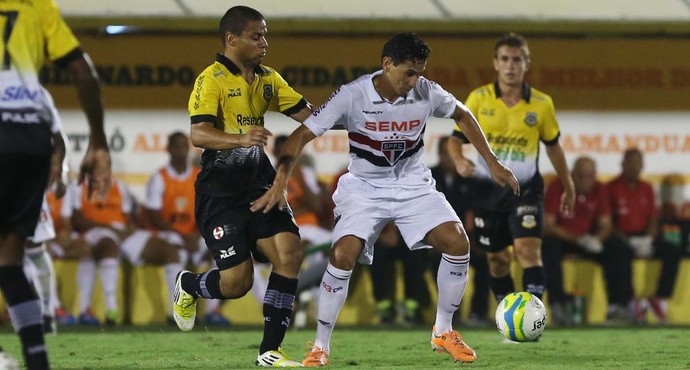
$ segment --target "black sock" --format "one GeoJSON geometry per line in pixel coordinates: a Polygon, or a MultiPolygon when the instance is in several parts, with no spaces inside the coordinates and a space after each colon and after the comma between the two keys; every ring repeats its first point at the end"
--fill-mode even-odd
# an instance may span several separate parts
{"type": "Polygon", "coordinates": [[[262,354],[266,351],[278,349],[284,339],[286,331],[289,326],[294,304],[296,290],[298,279],[290,279],[275,273],[271,273],[263,304],[264,324],[264,334],[259,353],[262,354]]]}
{"type": "Polygon", "coordinates": [[[526,291],[536,296],[540,299],[542,299],[544,293],[545,287],[545,277],[544,268],[541,266],[537,266],[529,268],[523,270],[523,285],[526,291]]]}
{"type": "Polygon", "coordinates": [[[26,368],[30,370],[49,368],[47,353],[43,333],[41,307],[37,296],[27,279],[21,266],[0,266],[0,287],[7,303],[9,312],[15,331],[20,336],[26,368]]]}
{"type": "Polygon", "coordinates": [[[510,273],[503,277],[491,277],[491,288],[495,296],[496,301],[499,302],[507,295],[511,293],[515,292],[514,283],[512,277],[510,273]]]}
{"type": "Polygon", "coordinates": [[[224,299],[220,286],[220,273],[218,269],[213,269],[201,274],[188,273],[183,275],[181,283],[182,289],[196,298],[224,299]]]}

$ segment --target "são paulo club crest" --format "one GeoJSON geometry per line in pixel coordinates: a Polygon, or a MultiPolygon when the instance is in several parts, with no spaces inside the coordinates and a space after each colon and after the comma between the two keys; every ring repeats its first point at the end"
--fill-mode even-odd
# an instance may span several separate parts
{"type": "Polygon", "coordinates": [[[381,150],[384,155],[390,164],[393,166],[402,155],[405,151],[406,147],[406,141],[387,141],[382,143],[381,150]]]}

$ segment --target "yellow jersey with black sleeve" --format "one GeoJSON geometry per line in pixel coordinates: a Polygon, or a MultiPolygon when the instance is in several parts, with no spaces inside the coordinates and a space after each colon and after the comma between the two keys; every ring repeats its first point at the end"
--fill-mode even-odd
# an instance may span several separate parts
{"type": "MultiPolygon", "coordinates": [[[[469,110],[474,114],[486,136],[490,146],[501,162],[513,171],[521,186],[524,195],[543,199],[543,183],[538,167],[540,141],[548,146],[558,143],[560,131],[551,97],[525,83],[522,88],[522,98],[516,105],[509,107],[503,102],[497,81],[480,87],[471,92],[465,103],[469,110]]],[[[494,188],[491,197],[502,198],[505,202],[495,199],[494,205],[508,205],[511,192],[509,187],[502,188],[493,183],[486,163],[481,157],[477,159],[476,175],[480,180],[491,181],[494,188]]],[[[465,142],[469,142],[460,129],[456,127],[453,135],[460,138],[465,142]]]]}
{"type": "MultiPolygon", "coordinates": [[[[207,122],[213,123],[216,128],[230,134],[244,134],[250,130],[252,126],[264,126],[265,120],[264,115],[268,110],[277,111],[289,116],[308,106],[306,100],[299,94],[272,68],[261,65],[254,69],[256,78],[250,86],[241,75],[239,68],[225,56],[218,54],[215,62],[204,70],[197,78],[189,100],[188,108],[192,124],[207,122]]],[[[226,150],[204,150],[201,163],[202,170],[196,180],[196,191],[210,195],[236,198],[237,202],[248,202],[255,199],[269,188],[275,178],[275,171],[261,146],[253,146],[248,148],[237,148],[226,150]]]]}
{"type": "Polygon", "coordinates": [[[52,116],[47,100],[40,85],[38,72],[47,59],[60,66],[67,64],[82,54],[79,44],[59,13],[59,9],[53,0],[1,0],[0,6],[0,126],[4,126],[5,137],[12,140],[0,140],[0,150],[5,151],[19,150],[40,151],[50,150],[50,144],[46,145],[52,116]]]}

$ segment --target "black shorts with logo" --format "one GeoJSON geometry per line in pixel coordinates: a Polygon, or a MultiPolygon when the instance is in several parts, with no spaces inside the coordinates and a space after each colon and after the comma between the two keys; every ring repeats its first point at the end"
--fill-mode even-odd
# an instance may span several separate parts
{"type": "Polygon", "coordinates": [[[256,240],[270,237],[282,232],[290,232],[299,236],[299,231],[289,207],[281,211],[276,206],[268,213],[258,212],[254,213],[249,209],[250,205],[244,202],[239,204],[232,198],[211,196],[207,194],[196,192],[195,213],[197,226],[219,269],[224,270],[238,265],[251,257],[260,262],[268,262],[267,258],[257,250],[256,240]]]}
{"type": "Polygon", "coordinates": [[[52,146],[50,129],[45,125],[12,124],[0,122],[0,233],[13,233],[23,237],[33,236],[40,213],[44,193],[46,189],[50,166],[50,161],[52,146]]]}
{"type": "Polygon", "coordinates": [[[515,196],[509,186],[501,187],[493,183],[486,183],[478,187],[474,205],[476,245],[485,251],[494,253],[502,250],[513,244],[515,238],[532,237],[541,238],[543,226],[543,181],[540,174],[536,173],[534,178],[521,186],[521,196],[515,196]]]}

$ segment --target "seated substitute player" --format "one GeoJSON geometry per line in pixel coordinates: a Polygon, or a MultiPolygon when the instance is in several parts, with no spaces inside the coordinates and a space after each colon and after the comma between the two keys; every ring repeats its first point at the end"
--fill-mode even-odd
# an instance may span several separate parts
{"type": "Polygon", "coordinates": [[[381,53],[382,70],[361,77],[335,91],[329,100],[290,135],[281,157],[275,182],[265,195],[253,203],[252,211],[268,213],[277,205],[285,207],[284,193],[294,164],[306,144],[340,123],[349,133],[350,155],[349,172],[340,178],[333,199],[336,205],[331,257],[321,284],[316,341],[302,363],[306,366],[323,366],[329,363],[330,339],[338,314],[346,300],[349,280],[356,262],[371,264],[373,260],[374,244],[384,226],[391,221],[397,225],[407,246],[412,250],[431,246],[442,253],[438,276],[438,302],[436,319],[431,336],[431,347],[440,352],[448,352],[455,361],[474,362],[476,354],[452,327],[452,318],[462,299],[468,279],[469,241],[458,217],[441,193],[437,191],[429,169],[423,163],[423,135],[428,117],[450,118],[465,130],[471,141],[488,164],[493,176],[499,184],[510,185],[515,193],[519,192],[517,181],[511,172],[498,161],[472,114],[453,96],[437,84],[421,76],[425,69],[430,49],[415,33],[399,33],[387,41],[381,53]]]}
{"type": "Polygon", "coordinates": [[[79,324],[96,325],[101,324],[90,309],[95,277],[96,266],[98,267],[105,300],[106,315],[105,316],[106,324],[111,325],[115,324],[118,318],[117,292],[120,248],[121,242],[134,231],[132,217],[133,201],[125,184],[118,180],[111,180],[109,172],[97,171],[90,183],[79,184],[75,181],[71,182],[61,210],[61,217],[72,213],[71,218],[74,229],[82,234],[83,238],[90,247],[90,253],[81,259],[77,271],[77,282],[79,290],[79,301],[80,309],[79,324]],[[89,187],[93,189],[91,197],[87,194],[89,187]]]}
{"type": "Polygon", "coordinates": [[[529,86],[523,79],[531,61],[527,41],[521,36],[511,33],[501,37],[495,44],[493,65],[497,73],[497,81],[478,88],[471,92],[465,103],[477,118],[494,152],[515,174],[520,182],[521,194],[517,196],[492,183],[487,164],[480,157],[476,167],[462,152],[462,144],[467,142],[466,134],[456,127],[448,147],[459,174],[466,177],[473,176],[477,179],[473,208],[475,213],[475,230],[479,247],[487,251],[492,289],[497,302],[515,290],[510,270],[513,253],[509,246],[513,245],[515,257],[523,269],[523,290],[542,298],[545,287],[545,276],[541,256],[541,244],[544,183],[538,169],[539,140],[546,144],[546,152],[565,190],[560,200],[560,208],[565,215],[572,212],[575,197],[574,188],[562,148],[558,141],[560,134],[553,103],[549,96],[529,86]]]}
{"type": "MultiPolygon", "coordinates": [[[[174,294],[176,275],[186,263],[190,252],[194,254],[199,248],[199,238],[193,213],[194,197],[193,183],[200,169],[189,164],[189,138],[181,132],[175,132],[168,136],[167,150],[170,160],[168,164],[154,173],[147,184],[144,218],[149,230],[138,229],[121,244],[121,250],[133,266],[148,265],[163,266],[164,273],[170,299],[174,294]]],[[[168,318],[173,318],[172,304],[169,304],[168,318]]]]}
{"type": "Polygon", "coordinates": [[[196,181],[195,215],[198,228],[218,267],[201,274],[194,274],[184,270],[180,272],[176,284],[173,315],[179,328],[186,332],[194,327],[197,298],[229,299],[243,297],[253,285],[253,269],[252,258],[271,263],[272,269],[263,303],[264,335],[256,362],[257,366],[298,367],[300,363],[289,359],[280,347],[290,322],[303,252],[297,226],[289,208],[278,209],[266,214],[250,212],[250,203],[266,191],[273,181],[276,173],[263,149],[271,133],[264,126],[264,115],[267,110],[279,111],[301,122],[313,113],[306,100],[292,89],[276,71],[261,64],[267,48],[266,23],[260,12],[245,6],[236,6],[229,9],[221,19],[219,29],[224,48],[223,54],[218,54],[215,62],[204,70],[197,79],[188,106],[191,118],[191,138],[194,145],[205,149],[202,155],[202,169],[196,181]]]}

